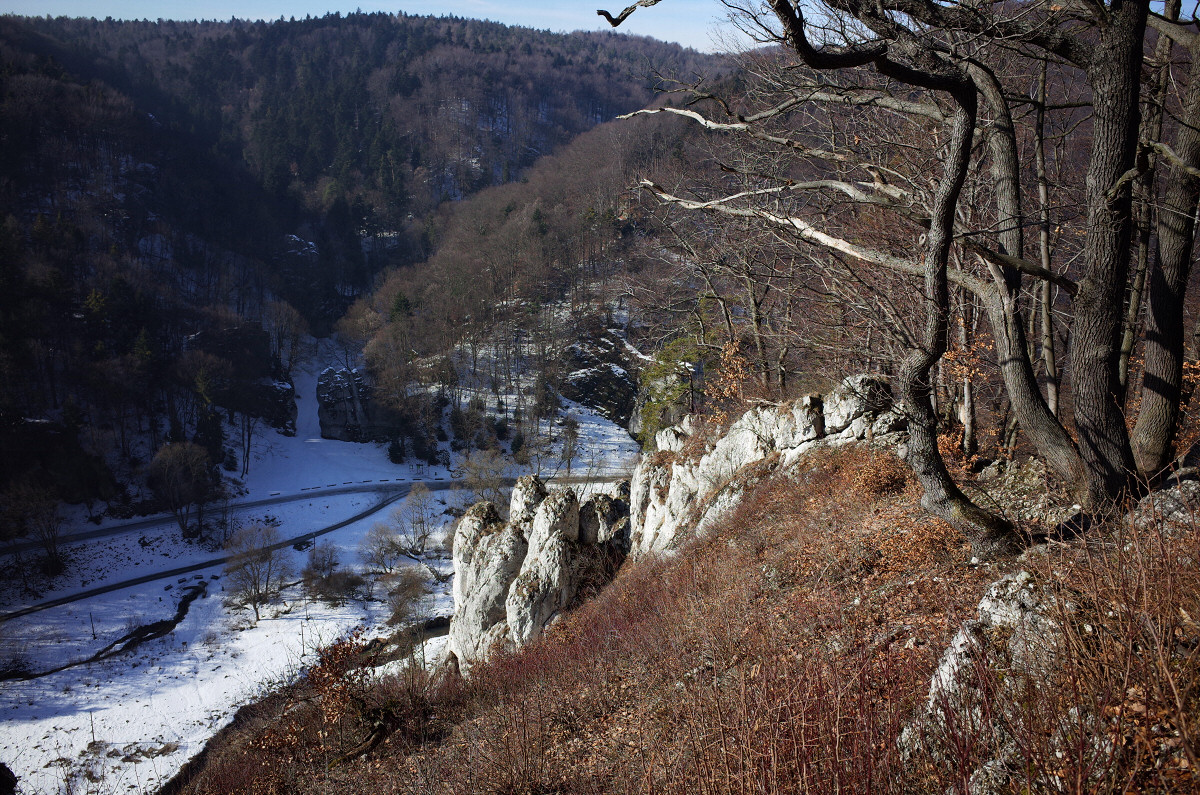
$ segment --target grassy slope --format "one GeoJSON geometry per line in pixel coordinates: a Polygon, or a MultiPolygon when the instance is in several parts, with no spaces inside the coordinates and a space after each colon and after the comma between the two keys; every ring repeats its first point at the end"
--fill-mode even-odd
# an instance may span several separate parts
{"type": "Polygon", "coordinates": [[[923,513],[902,464],[883,452],[845,450],[810,456],[800,471],[761,484],[716,534],[672,556],[627,566],[615,582],[540,642],[474,671],[471,681],[410,675],[371,686],[334,664],[319,671],[216,748],[187,791],[483,793],[620,792],[924,792],[951,789],[991,756],[985,735],[1003,725],[1013,738],[1023,771],[1012,791],[1040,790],[1057,781],[1067,789],[1187,791],[1196,784],[1191,733],[1200,627],[1191,621],[1200,589],[1194,532],[1147,536],[1106,555],[1067,545],[1020,562],[1071,597],[1071,628],[1057,653],[1062,663],[1050,678],[1026,689],[1029,699],[994,696],[1015,672],[988,658],[979,673],[987,720],[970,729],[938,726],[934,752],[902,760],[897,738],[925,704],[931,674],[952,635],[974,612],[986,585],[1015,565],[963,567],[961,540],[949,527],[923,513]],[[1071,744],[1064,736],[1096,737],[1099,725],[1112,742],[1071,744]],[[1081,714],[1101,716],[1085,728],[1081,714]]]}

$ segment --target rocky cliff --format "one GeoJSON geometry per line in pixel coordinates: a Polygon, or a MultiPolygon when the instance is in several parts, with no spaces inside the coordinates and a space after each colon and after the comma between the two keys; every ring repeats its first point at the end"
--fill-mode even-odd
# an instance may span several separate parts
{"type": "Polygon", "coordinates": [[[507,523],[493,503],[477,503],[461,518],[453,539],[455,616],[450,628],[449,653],[463,671],[497,647],[514,648],[535,639],[578,601],[581,591],[609,581],[624,558],[666,551],[691,534],[702,531],[737,505],[743,493],[764,476],[791,464],[815,446],[867,441],[891,445],[903,444],[905,422],[894,406],[889,386],[880,379],[860,375],[847,379],[827,396],[811,395],[784,406],[752,409],[719,437],[704,439],[691,418],[656,435],[658,451],[642,458],[630,484],[618,484],[610,494],[597,494],[580,503],[572,490],[550,491],[534,476],[521,477],[512,492],[507,523]]]}
{"type": "Polygon", "coordinates": [[[693,418],[659,432],[654,439],[659,452],[643,457],[631,479],[631,555],[635,557],[671,549],[682,539],[711,525],[736,506],[747,489],[770,473],[794,464],[799,457],[817,445],[837,445],[863,441],[892,445],[904,445],[906,422],[893,403],[890,387],[881,379],[863,375],[846,378],[830,395],[810,395],[780,407],[769,406],[752,409],[735,422],[720,437],[708,438],[701,434],[693,418]]]}
{"type": "Polygon", "coordinates": [[[559,388],[564,397],[595,409],[605,417],[627,428],[634,416],[638,393],[638,376],[645,357],[634,349],[618,329],[605,329],[584,337],[564,351],[562,362],[565,374],[559,388]]]}
{"type": "Polygon", "coordinates": [[[453,542],[455,612],[449,632],[449,656],[464,671],[496,648],[512,648],[532,641],[576,603],[582,591],[610,580],[629,548],[628,498],[627,485],[617,485],[610,494],[595,494],[581,503],[571,489],[548,491],[544,483],[533,475],[520,478],[512,491],[508,521],[504,523],[494,503],[478,502],[460,519],[453,542]]]}
{"type": "Polygon", "coordinates": [[[319,374],[317,387],[318,415],[323,438],[354,442],[387,441],[397,434],[401,426],[400,417],[376,400],[369,377],[364,370],[328,367],[319,374]]]}

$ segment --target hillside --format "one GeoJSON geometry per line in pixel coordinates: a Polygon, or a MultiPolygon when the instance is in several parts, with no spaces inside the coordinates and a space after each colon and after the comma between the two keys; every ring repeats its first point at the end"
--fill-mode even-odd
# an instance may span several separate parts
{"type": "Polygon", "coordinates": [[[647,39],[587,34],[558,35],[452,18],[352,14],[294,21],[165,23],[4,17],[0,21],[0,209],[3,294],[0,298],[0,431],[13,454],[0,469],[5,489],[18,474],[35,493],[90,505],[137,502],[142,469],[164,442],[199,441],[214,464],[240,470],[246,463],[213,419],[218,408],[237,417],[248,433],[257,423],[288,429],[290,370],[305,330],[326,334],[356,298],[368,292],[383,271],[422,262],[441,245],[439,207],[491,185],[519,185],[535,162],[599,123],[652,101],[655,66],[671,71],[713,69],[720,60],[647,39]],[[83,459],[90,467],[72,472],[65,462],[83,459]]]}
{"type": "MultiPolygon", "coordinates": [[[[919,506],[920,490],[889,446],[846,443],[888,417],[856,410],[846,432],[808,440],[784,434],[773,453],[747,451],[746,427],[790,428],[788,416],[745,418],[728,430],[674,428],[681,445],[643,460],[634,476],[630,557],[611,584],[528,645],[506,648],[502,631],[489,658],[473,662],[465,678],[414,653],[407,667],[376,670],[378,644],[341,643],[302,679],[246,710],[166,792],[358,792],[367,787],[414,793],[744,792],[1192,792],[1199,783],[1192,763],[1197,663],[1195,482],[1153,502],[1095,541],[1039,545],[1014,560],[963,566],[965,538],[919,506]],[[680,515],[661,525],[673,538],[650,537],[651,513],[670,505],[688,505],[693,524],[680,515]],[[728,480],[705,479],[704,472],[733,464],[728,480]]],[[[489,556],[518,523],[485,527],[477,541],[464,525],[495,509],[477,505],[462,521],[454,542],[457,574],[492,590],[466,543],[489,556]]],[[[1037,474],[1013,465],[1002,478],[968,478],[971,488],[1016,511],[1039,490],[1037,474]]],[[[483,614],[456,590],[450,648],[463,650],[453,627],[483,614]]],[[[540,506],[528,536],[531,556],[544,510],[540,506]]],[[[513,494],[513,515],[528,496],[513,494]]]]}

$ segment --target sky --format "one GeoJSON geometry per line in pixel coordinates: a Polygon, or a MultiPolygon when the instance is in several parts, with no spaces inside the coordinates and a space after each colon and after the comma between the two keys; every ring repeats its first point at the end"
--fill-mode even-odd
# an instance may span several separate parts
{"type": "MultiPolygon", "coordinates": [[[[446,15],[486,19],[503,23],[561,32],[611,29],[607,22],[595,13],[599,7],[616,14],[633,0],[413,0],[182,0],[0,0],[0,12],[28,16],[111,17],[119,19],[209,19],[226,20],[235,16],[242,19],[275,19],[351,11],[446,15]]],[[[655,7],[639,9],[620,27],[621,31],[678,43],[708,52],[727,49],[719,44],[713,34],[716,29],[724,27],[724,8],[718,0],[665,0],[655,7]]]]}

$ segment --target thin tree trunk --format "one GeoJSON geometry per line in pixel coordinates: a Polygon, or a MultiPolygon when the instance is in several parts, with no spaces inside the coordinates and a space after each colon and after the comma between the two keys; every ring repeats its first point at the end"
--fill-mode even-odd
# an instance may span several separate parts
{"type": "MultiPolygon", "coordinates": [[[[1154,220],[1154,192],[1155,170],[1152,164],[1137,177],[1135,192],[1136,201],[1137,249],[1134,277],[1126,314],[1121,346],[1119,370],[1122,398],[1128,395],[1129,361],[1137,337],[1138,322],[1141,312],[1151,247],[1151,237],[1154,220]]],[[[1163,105],[1169,76],[1172,39],[1163,34],[1157,41],[1154,54],[1154,63],[1157,69],[1146,105],[1147,111],[1142,121],[1139,137],[1142,141],[1158,142],[1161,138],[1163,123],[1163,105]]],[[[1178,19],[1180,0],[1169,0],[1163,14],[1169,19],[1178,19]]]]}
{"type": "MultiPolygon", "coordinates": [[[[1167,187],[1159,215],[1157,253],[1150,279],[1150,298],[1146,321],[1145,358],[1140,409],[1131,440],[1138,471],[1148,479],[1158,475],[1171,461],[1182,392],[1182,369],[1184,357],[1184,327],[1183,304],[1192,262],[1197,206],[1200,201],[1200,181],[1178,164],[1173,164],[1168,173],[1167,187]]],[[[1189,83],[1181,111],[1182,117],[1175,140],[1175,152],[1185,166],[1200,167],[1200,47],[1192,47],[1189,83]]]]}
{"type": "MultiPolygon", "coordinates": [[[[1067,483],[1072,492],[1080,498],[1087,492],[1087,476],[1078,449],[1045,400],[1038,386],[1026,336],[1020,298],[1021,274],[1014,269],[989,266],[993,281],[980,297],[993,332],[997,359],[1009,398],[1012,413],[1049,468],[1067,483]]],[[[1022,256],[1022,218],[1020,209],[1019,160],[1013,124],[1001,88],[993,75],[980,66],[971,70],[972,78],[986,100],[996,121],[990,131],[989,142],[993,160],[993,173],[997,186],[997,211],[1001,221],[999,237],[1002,248],[1016,256],[1022,256]]],[[[1007,432],[1001,444],[1007,443],[1007,432]]]]}
{"type": "Polygon", "coordinates": [[[975,124],[976,97],[973,91],[960,91],[943,175],[934,197],[924,256],[924,296],[925,322],[920,347],[910,350],[900,364],[898,378],[899,393],[909,417],[909,440],[906,458],[924,489],[922,506],[964,531],[970,540],[974,554],[981,558],[1009,552],[1017,546],[1012,527],[1004,520],[978,507],[965,496],[949,475],[937,446],[937,419],[932,402],[931,369],[945,352],[947,345],[949,297],[947,279],[947,268],[955,210],[968,167],[971,141],[975,124]]]}

